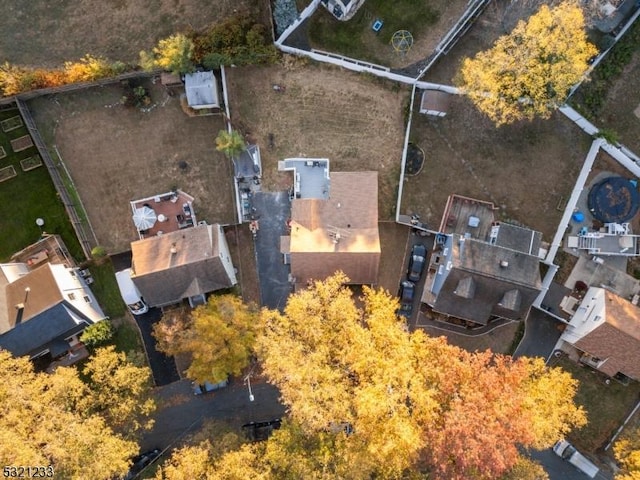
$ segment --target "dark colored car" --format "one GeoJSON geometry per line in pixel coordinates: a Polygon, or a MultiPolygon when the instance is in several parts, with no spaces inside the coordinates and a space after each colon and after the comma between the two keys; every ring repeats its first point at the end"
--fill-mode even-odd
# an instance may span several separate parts
{"type": "Polygon", "coordinates": [[[161,449],[154,449],[149,451],[142,453],[136,456],[131,459],[132,465],[124,480],[133,480],[149,465],[161,454],[161,449]]]}
{"type": "Polygon", "coordinates": [[[247,439],[251,441],[260,441],[268,439],[268,438],[274,430],[279,429],[281,425],[281,419],[277,418],[269,421],[261,422],[252,422],[242,425],[242,428],[247,439]]]}
{"type": "Polygon", "coordinates": [[[412,249],[409,261],[408,274],[408,279],[413,282],[418,282],[420,279],[426,263],[426,258],[427,250],[425,246],[421,244],[415,244],[412,249]]]}
{"type": "Polygon", "coordinates": [[[412,282],[404,280],[406,281],[401,282],[399,295],[400,297],[400,314],[410,316],[413,307],[413,303],[415,288],[415,286],[412,282]]]}
{"type": "Polygon", "coordinates": [[[195,382],[192,383],[192,389],[195,395],[199,395],[210,392],[218,390],[227,386],[229,382],[228,379],[222,381],[214,384],[206,381],[202,384],[199,384],[195,382]]]}

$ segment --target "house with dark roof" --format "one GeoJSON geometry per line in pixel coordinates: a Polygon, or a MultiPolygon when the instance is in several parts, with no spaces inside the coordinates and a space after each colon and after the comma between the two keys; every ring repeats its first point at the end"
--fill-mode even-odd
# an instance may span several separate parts
{"type": "Polygon", "coordinates": [[[378,172],[329,172],[329,159],[288,159],[280,163],[279,169],[292,171],[294,178],[291,209],[290,234],[281,238],[281,251],[291,266],[291,275],[296,286],[304,288],[310,280],[322,280],[341,270],[348,276],[352,284],[377,284],[381,250],[378,227],[378,172]]]}
{"type": "Polygon", "coordinates": [[[151,306],[161,307],[178,303],[186,299],[194,306],[205,302],[207,293],[233,286],[237,281],[227,242],[221,225],[201,225],[139,240],[131,243],[132,255],[132,280],[146,301],[151,306]]]}
{"type": "Polygon", "coordinates": [[[49,354],[53,358],[63,355],[79,343],[79,336],[84,329],[90,325],[106,318],[93,294],[83,279],[76,270],[61,264],[46,263],[31,270],[26,263],[0,264],[0,348],[10,351],[15,356],[28,355],[31,359],[49,354]]]}
{"type": "Polygon", "coordinates": [[[579,356],[580,361],[618,380],[625,381],[629,379],[640,380],[640,308],[622,297],[602,288],[590,287],[587,291],[562,335],[563,349],[567,350],[569,346],[574,348],[579,356]]]}
{"type": "Polygon", "coordinates": [[[521,226],[495,221],[493,204],[452,194],[449,199],[431,257],[421,301],[431,307],[434,312],[469,322],[474,325],[487,325],[492,319],[503,318],[522,321],[527,315],[533,302],[541,290],[541,281],[539,267],[539,256],[541,245],[541,234],[521,226]]]}

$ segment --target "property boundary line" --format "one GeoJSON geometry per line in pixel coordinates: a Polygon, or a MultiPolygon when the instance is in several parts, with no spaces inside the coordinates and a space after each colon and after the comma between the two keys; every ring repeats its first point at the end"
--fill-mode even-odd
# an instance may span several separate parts
{"type": "Polygon", "coordinates": [[[15,98],[15,102],[33,139],[35,145],[48,170],[56,190],[60,196],[84,253],[87,259],[91,258],[91,251],[93,246],[85,230],[82,222],[76,210],[75,206],[66,189],[59,173],[43,141],[27,106],[21,98],[15,98]]]}
{"type": "Polygon", "coordinates": [[[85,207],[79,194],[77,188],[73,179],[58,149],[56,145],[53,145],[53,148],[58,158],[58,163],[63,169],[67,178],[68,178],[72,188],[76,192],[77,198],[78,203],[81,210],[86,223],[90,230],[95,244],[98,245],[98,240],[85,207]]]}

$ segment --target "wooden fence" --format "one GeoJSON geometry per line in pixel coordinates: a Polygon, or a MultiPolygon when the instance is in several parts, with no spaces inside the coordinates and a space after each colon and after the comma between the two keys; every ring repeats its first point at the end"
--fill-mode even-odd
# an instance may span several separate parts
{"type": "Polygon", "coordinates": [[[75,204],[71,198],[42,138],[38,130],[31,114],[25,102],[19,98],[15,98],[15,102],[21,114],[27,128],[41,157],[47,168],[56,190],[62,201],[84,253],[87,259],[91,258],[91,249],[98,244],[94,235],[88,236],[86,226],[78,214],[75,204]]]}

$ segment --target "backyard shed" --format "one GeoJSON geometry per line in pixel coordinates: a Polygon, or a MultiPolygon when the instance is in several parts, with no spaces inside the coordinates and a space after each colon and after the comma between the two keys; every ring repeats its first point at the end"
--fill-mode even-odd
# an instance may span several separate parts
{"type": "Polygon", "coordinates": [[[212,71],[205,71],[186,74],[184,79],[186,96],[189,107],[194,109],[215,108],[220,108],[218,91],[216,77],[212,71]]]}
{"type": "Polygon", "coordinates": [[[450,102],[450,94],[437,90],[424,90],[422,94],[419,113],[443,117],[447,115],[450,102]]]}

